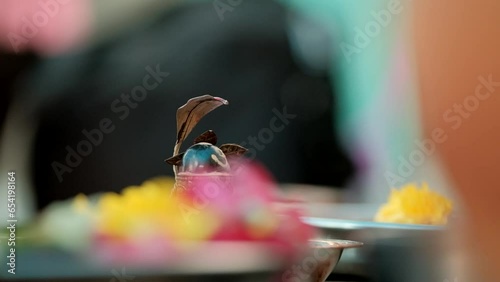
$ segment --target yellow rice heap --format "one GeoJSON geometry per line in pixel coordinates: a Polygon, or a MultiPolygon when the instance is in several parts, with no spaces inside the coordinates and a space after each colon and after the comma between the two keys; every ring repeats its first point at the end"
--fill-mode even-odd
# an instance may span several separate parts
{"type": "Polygon", "coordinates": [[[375,221],[382,222],[410,224],[418,224],[443,225],[447,223],[448,217],[452,210],[452,202],[438,193],[430,190],[427,183],[423,183],[422,187],[419,188],[416,184],[410,183],[398,189],[392,189],[391,193],[386,203],[380,207],[375,217],[375,221]]]}

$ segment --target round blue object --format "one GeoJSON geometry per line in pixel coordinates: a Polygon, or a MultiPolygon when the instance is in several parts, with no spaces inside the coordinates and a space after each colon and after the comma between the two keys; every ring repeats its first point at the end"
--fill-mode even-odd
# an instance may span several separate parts
{"type": "Polygon", "coordinates": [[[229,171],[229,165],[226,158],[224,154],[218,147],[206,142],[201,142],[193,145],[186,151],[183,157],[182,164],[182,171],[185,172],[199,173],[218,172],[225,172],[229,171]]]}

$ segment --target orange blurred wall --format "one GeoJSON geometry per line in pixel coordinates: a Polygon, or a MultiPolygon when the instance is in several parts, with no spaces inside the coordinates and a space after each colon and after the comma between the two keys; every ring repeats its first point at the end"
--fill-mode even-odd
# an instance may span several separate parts
{"type": "Polygon", "coordinates": [[[474,1],[424,1],[413,1],[414,6],[413,15],[414,33],[424,126],[427,137],[431,135],[434,128],[443,128],[448,134],[449,138],[438,147],[439,153],[472,219],[469,228],[471,249],[481,254],[478,258],[478,264],[484,272],[492,276],[489,281],[500,281],[500,221],[498,217],[500,210],[500,0],[474,1]]]}

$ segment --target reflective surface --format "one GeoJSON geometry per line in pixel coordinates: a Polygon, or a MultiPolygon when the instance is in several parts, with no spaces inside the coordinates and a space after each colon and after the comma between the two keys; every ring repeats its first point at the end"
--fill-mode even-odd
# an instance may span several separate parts
{"type": "Polygon", "coordinates": [[[327,239],[314,239],[309,240],[310,252],[300,260],[286,270],[281,277],[283,281],[293,281],[316,282],[324,282],[332,272],[342,256],[344,249],[361,247],[363,243],[345,240],[327,239]]]}
{"type": "Polygon", "coordinates": [[[408,282],[432,281],[441,282],[452,274],[446,273],[446,264],[449,259],[443,246],[451,236],[450,227],[440,226],[382,223],[371,221],[377,210],[378,206],[365,204],[336,204],[306,204],[305,206],[310,216],[303,218],[304,222],[320,228],[320,236],[324,238],[347,238],[365,243],[362,248],[345,251],[333,274],[342,274],[357,275],[366,278],[362,281],[399,282],[403,281],[408,282]]]}
{"type": "Polygon", "coordinates": [[[427,225],[413,224],[405,224],[389,223],[377,222],[365,220],[358,220],[342,219],[334,218],[312,217],[304,217],[303,221],[313,226],[320,228],[339,229],[346,230],[350,230],[370,228],[388,229],[399,230],[443,230],[446,228],[442,226],[427,225]]]}

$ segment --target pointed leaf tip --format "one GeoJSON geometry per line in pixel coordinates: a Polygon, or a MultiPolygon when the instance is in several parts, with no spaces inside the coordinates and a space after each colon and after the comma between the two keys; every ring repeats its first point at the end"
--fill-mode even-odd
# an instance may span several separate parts
{"type": "Polygon", "coordinates": [[[212,145],[216,145],[218,140],[216,134],[211,130],[207,130],[209,131],[206,131],[194,139],[194,144],[202,142],[206,142],[212,144],[212,145]]]}
{"type": "Polygon", "coordinates": [[[237,144],[224,144],[220,146],[221,151],[227,156],[236,155],[236,156],[240,156],[244,154],[249,150],[237,144]]]}
{"type": "Polygon", "coordinates": [[[182,143],[185,139],[200,120],[208,113],[222,105],[229,105],[228,101],[219,97],[214,97],[210,95],[202,95],[204,96],[195,97],[188,100],[186,104],[180,107],[177,111],[176,117],[177,119],[177,144],[182,143]]]}
{"type": "Polygon", "coordinates": [[[182,165],[182,161],[184,154],[185,153],[181,153],[181,154],[176,155],[169,158],[165,160],[165,162],[171,165],[177,166],[181,166],[182,165]]]}

